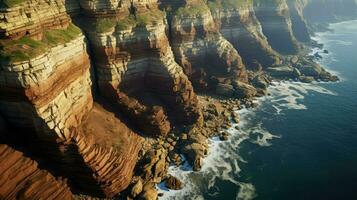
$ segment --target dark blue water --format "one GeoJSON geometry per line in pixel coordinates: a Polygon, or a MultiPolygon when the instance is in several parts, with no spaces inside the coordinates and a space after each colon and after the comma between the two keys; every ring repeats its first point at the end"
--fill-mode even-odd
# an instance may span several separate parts
{"type": "Polygon", "coordinates": [[[338,83],[320,85],[337,95],[322,94],[318,92],[310,92],[304,95],[304,99],[299,102],[306,106],[306,110],[298,110],[286,109],[282,111],[283,115],[270,115],[261,111],[257,116],[261,118],[263,126],[270,132],[281,135],[281,138],[271,141],[272,145],[266,148],[258,147],[249,143],[245,143],[241,153],[249,163],[242,166],[242,179],[253,184],[256,190],[257,199],[357,199],[357,21],[333,25],[334,33],[319,34],[320,39],[331,53],[321,63],[328,68],[336,71],[343,80],[338,83]]]}
{"type": "Polygon", "coordinates": [[[334,32],[318,34],[317,40],[325,44],[326,49],[330,52],[320,63],[328,69],[335,72],[343,79],[339,83],[319,83],[307,84],[286,82],[282,83],[275,83],[269,90],[270,95],[259,100],[259,107],[253,110],[242,110],[238,111],[242,119],[240,124],[241,130],[230,129],[231,135],[230,140],[223,142],[213,139],[210,155],[205,159],[202,171],[197,173],[191,171],[184,168],[170,168],[170,173],[178,177],[185,182],[185,188],[180,191],[164,191],[164,199],[239,199],[248,200],[252,199],[271,200],[314,200],[318,199],[337,200],[357,200],[357,21],[331,25],[334,32]]]}

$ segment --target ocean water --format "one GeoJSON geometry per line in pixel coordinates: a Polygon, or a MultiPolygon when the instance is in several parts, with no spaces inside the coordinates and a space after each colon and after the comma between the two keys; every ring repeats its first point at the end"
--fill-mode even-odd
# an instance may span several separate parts
{"type": "Polygon", "coordinates": [[[211,140],[210,154],[204,161],[204,166],[201,172],[192,172],[190,166],[170,167],[170,173],[178,177],[184,181],[185,185],[184,189],[179,191],[169,191],[162,185],[157,186],[165,195],[160,199],[227,199],[248,200],[253,199],[270,200],[303,199],[301,200],[318,199],[352,200],[357,199],[357,21],[351,21],[331,25],[333,32],[320,33],[314,38],[324,44],[330,54],[321,54],[324,58],[320,61],[323,66],[339,76],[342,81],[335,83],[316,83],[308,84],[293,82],[275,82],[269,89],[269,96],[258,99],[259,107],[252,109],[244,109],[237,111],[241,116],[240,131],[230,129],[231,136],[229,140],[222,142],[215,138],[211,140]]]}

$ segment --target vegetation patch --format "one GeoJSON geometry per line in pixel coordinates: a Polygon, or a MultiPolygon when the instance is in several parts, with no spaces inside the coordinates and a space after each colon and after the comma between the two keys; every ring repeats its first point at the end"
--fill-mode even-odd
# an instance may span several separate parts
{"type": "Polygon", "coordinates": [[[0,8],[10,8],[22,3],[26,1],[27,0],[0,0],[0,8]]]}
{"type": "Polygon", "coordinates": [[[115,27],[117,22],[116,21],[115,19],[105,18],[104,19],[100,19],[96,21],[95,27],[97,32],[102,33],[110,31],[111,29],[115,27]]]}
{"type": "Polygon", "coordinates": [[[232,9],[230,8],[239,9],[244,8],[248,6],[253,4],[253,0],[209,0],[208,3],[209,8],[213,11],[215,10],[222,9],[232,9]]]}
{"type": "Polygon", "coordinates": [[[208,10],[207,6],[204,3],[203,5],[199,4],[195,4],[187,7],[180,7],[176,12],[176,16],[181,17],[193,17],[201,15],[207,12],[208,10]]]}
{"type": "Polygon", "coordinates": [[[81,34],[81,30],[77,27],[72,24],[70,24],[67,29],[61,30],[49,30],[44,32],[44,38],[40,41],[35,40],[27,36],[21,38],[16,40],[0,40],[0,60],[7,62],[15,62],[27,60],[42,54],[48,49],[57,45],[69,42],[77,37],[81,34]]]}
{"type": "Polygon", "coordinates": [[[156,23],[157,21],[162,19],[164,15],[164,12],[159,10],[152,10],[154,11],[150,11],[143,13],[138,13],[135,15],[132,14],[127,17],[123,19],[107,18],[97,20],[95,23],[96,32],[100,33],[104,33],[109,31],[113,29],[114,28],[119,31],[137,27],[143,27],[147,25],[152,25],[156,23]]]}

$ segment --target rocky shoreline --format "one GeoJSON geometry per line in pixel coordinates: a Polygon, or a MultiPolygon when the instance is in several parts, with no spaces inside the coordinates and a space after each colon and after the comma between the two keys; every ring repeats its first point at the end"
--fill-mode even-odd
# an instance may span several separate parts
{"type": "MultiPolygon", "coordinates": [[[[283,81],[287,80],[308,83],[313,81],[334,82],[339,80],[337,76],[332,75],[314,61],[320,58],[316,55],[312,56],[307,54],[299,58],[293,57],[287,57],[286,60],[290,60],[293,67],[278,66],[270,70],[265,74],[264,72],[256,73],[251,72],[249,75],[255,74],[251,81],[255,87],[238,83],[236,88],[227,87],[223,84],[217,87],[217,94],[207,95],[198,95],[199,102],[202,107],[204,124],[196,124],[190,127],[180,127],[170,132],[166,138],[148,139],[144,142],[142,150],[140,152],[140,160],[131,184],[125,192],[121,194],[120,198],[133,199],[156,199],[163,195],[157,189],[156,185],[162,183],[169,190],[179,190],[183,188],[185,184],[176,177],[168,174],[168,168],[173,165],[178,167],[184,164],[186,160],[192,168],[192,172],[196,172],[201,170],[204,158],[209,154],[209,138],[217,137],[222,141],[229,140],[229,134],[228,129],[241,121],[236,111],[242,108],[256,107],[255,98],[268,95],[267,90],[272,81],[283,81]],[[310,66],[301,67],[304,62],[310,66]]],[[[232,128],[239,129],[239,125],[232,128]]],[[[317,46],[309,46],[312,48],[317,46]]]]}
{"type": "MultiPolygon", "coordinates": [[[[326,23],[333,21],[335,16],[353,16],[357,8],[357,3],[353,0],[337,1],[340,7],[353,4],[356,8],[346,13],[335,7],[335,0],[309,0],[255,1],[187,0],[182,1],[164,0],[125,0],[115,1],[87,0],[4,0],[0,5],[0,136],[2,143],[21,150],[29,159],[37,162],[55,177],[67,179],[71,194],[77,199],[104,198],[135,199],[156,199],[158,195],[155,185],[166,182],[168,188],[179,189],[185,184],[167,173],[169,165],[181,165],[185,159],[195,171],[199,171],[209,150],[209,138],[215,136],[226,141],[230,136],[225,130],[233,124],[240,121],[233,111],[242,107],[255,107],[254,98],[267,95],[267,89],[272,80],[291,80],[304,82],[321,81],[337,81],[338,77],[332,75],[314,61],[315,57],[307,56],[311,39],[309,30],[312,23],[319,22],[314,10],[322,6],[333,9],[325,10],[330,17],[326,23]]],[[[14,180],[9,175],[4,180],[13,186],[24,185],[22,179],[14,180]]],[[[8,195],[0,186],[0,195],[8,195]]]]}

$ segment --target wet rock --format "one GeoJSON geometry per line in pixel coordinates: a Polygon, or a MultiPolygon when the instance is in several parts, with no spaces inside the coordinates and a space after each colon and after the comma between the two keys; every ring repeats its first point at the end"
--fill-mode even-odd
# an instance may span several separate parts
{"type": "Polygon", "coordinates": [[[219,137],[220,140],[223,141],[227,141],[228,139],[228,135],[221,134],[219,137]]]}
{"type": "Polygon", "coordinates": [[[256,75],[252,81],[253,86],[257,87],[258,88],[266,89],[269,85],[269,81],[270,82],[266,77],[258,75],[257,77],[256,75]]]}
{"type": "Polygon", "coordinates": [[[314,57],[318,59],[322,59],[322,57],[317,51],[314,55],[314,57]]]}
{"type": "Polygon", "coordinates": [[[236,112],[232,112],[231,115],[232,121],[235,123],[239,123],[240,120],[238,114],[236,112]]]}
{"type": "Polygon", "coordinates": [[[196,171],[200,171],[202,168],[202,158],[201,157],[197,157],[194,161],[193,166],[193,170],[196,171]]]}
{"type": "Polygon", "coordinates": [[[183,188],[183,183],[177,178],[173,176],[170,176],[165,182],[166,187],[173,190],[179,190],[183,188]]]}
{"type": "Polygon", "coordinates": [[[310,76],[300,76],[299,79],[301,82],[306,83],[310,83],[314,81],[315,80],[314,77],[310,76]]]}
{"type": "Polygon", "coordinates": [[[295,77],[300,77],[301,75],[301,73],[299,69],[298,68],[294,68],[293,71],[294,78],[295,77]]]}
{"type": "Polygon", "coordinates": [[[188,156],[188,159],[193,161],[197,158],[195,157],[202,157],[206,154],[207,148],[203,145],[199,143],[193,143],[189,145],[184,146],[183,153],[188,156]]]}

